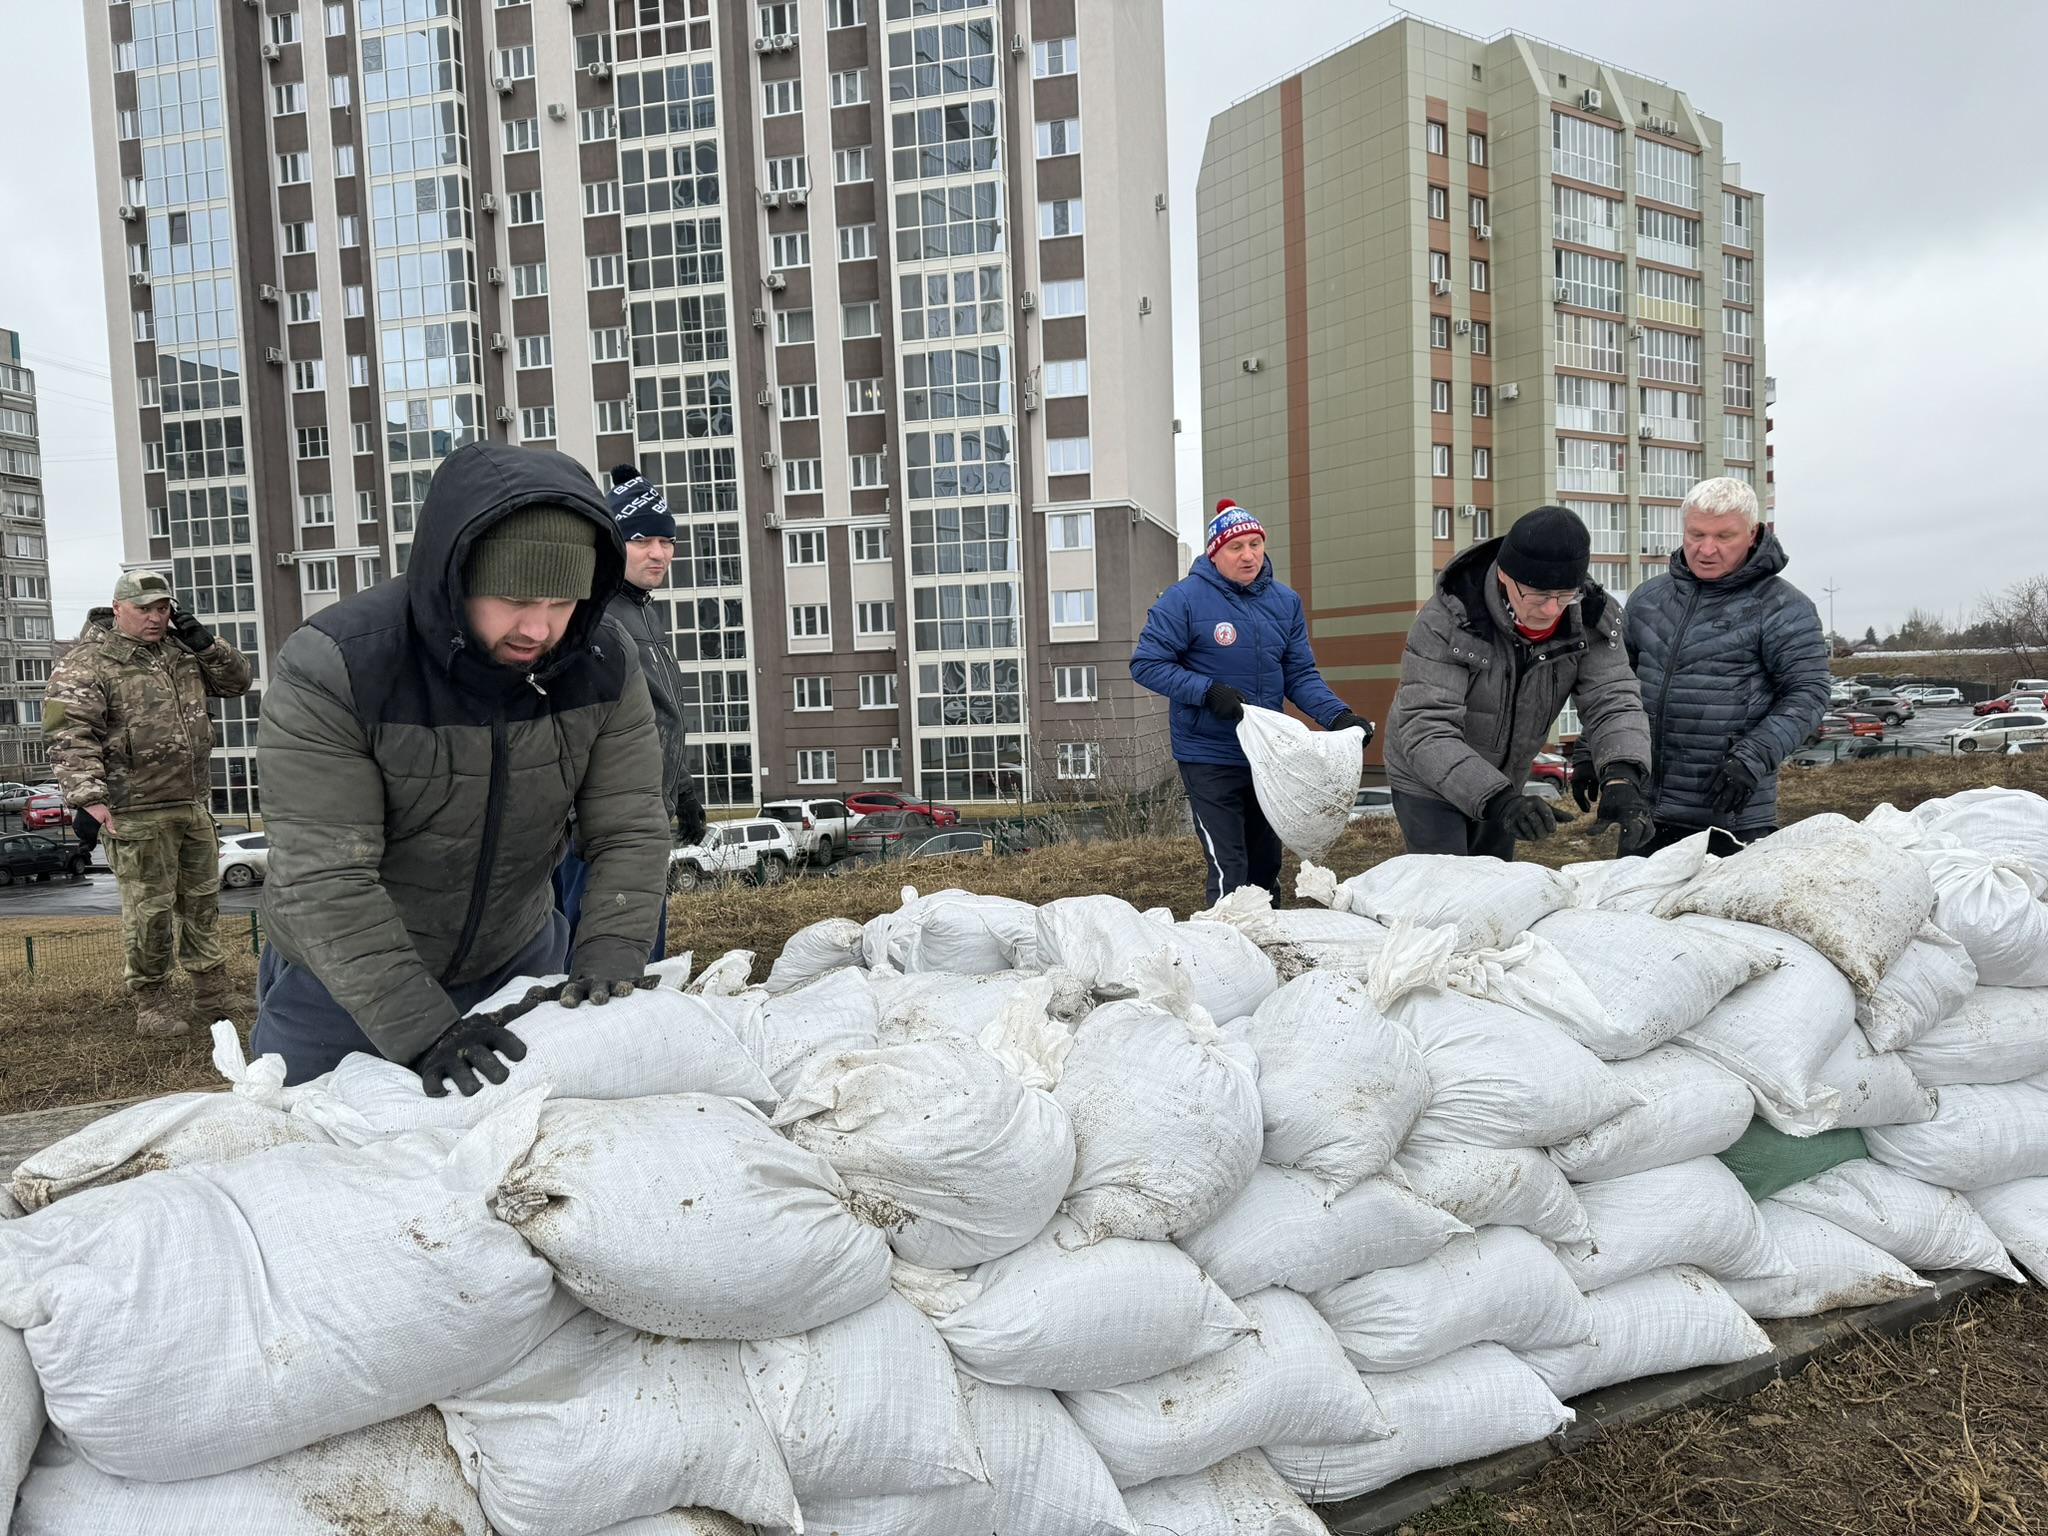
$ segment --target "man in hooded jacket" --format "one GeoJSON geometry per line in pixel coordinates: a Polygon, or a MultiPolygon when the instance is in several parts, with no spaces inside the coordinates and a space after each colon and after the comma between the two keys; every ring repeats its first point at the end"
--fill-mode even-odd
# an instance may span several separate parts
{"type": "Polygon", "coordinates": [[[664,892],[669,833],[661,797],[661,750],[646,682],[622,635],[605,623],[605,605],[623,578],[623,548],[604,497],[574,460],[552,452],[478,442],[448,457],[431,484],[405,574],[321,611],[284,644],[265,701],[258,751],[269,852],[255,1050],[283,1054],[291,1083],[324,1073],[354,1050],[413,1066],[429,1094],[478,1091],[477,1074],[500,1083],[525,1047],[509,1029],[464,1014],[514,976],[569,972],[561,1002],[601,1004],[632,989],[644,972],[664,892]],[[573,953],[550,886],[572,809],[591,868],[573,953]]]}

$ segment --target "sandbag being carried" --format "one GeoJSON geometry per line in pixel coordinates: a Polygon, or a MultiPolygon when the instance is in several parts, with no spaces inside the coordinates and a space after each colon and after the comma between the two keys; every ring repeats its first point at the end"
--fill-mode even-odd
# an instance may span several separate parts
{"type": "Polygon", "coordinates": [[[1830,1222],[1772,1199],[1759,1206],[1767,1229],[1789,1260],[1790,1272],[1776,1277],[1725,1282],[1727,1291],[1750,1316],[1759,1320],[1810,1316],[1839,1308],[1868,1306],[1900,1299],[1930,1288],[1930,1284],[1884,1252],[1830,1222]]]}
{"type": "Polygon", "coordinates": [[[1868,1130],[1864,1133],[1871,1157],[1925,1182],[1966,1192],[2019,1179],[2048,1176],[2048,1075],[1997,1085],[1961,1085],[1941,1088],[1938,1113],[1926,1123],[1868,1130]]]}
{"type": "Polygon", "coordinates": [[[875,1303],[888,1290],[889,1250],[880,1230],[855,1218],[846,1187],[827,1161],[779,1136],[757,1110],[735,1101],[701,1095],[670,1095],[605,1102],[566,1099],[547,1105],[531,1152],[496,1196],[498,1214],[551,1264],[569,1289],[593,1312],[665,1336],[707,1339],[772,1338],[819,1326],[875,1303]]]}
{"type": "Polygon", "coordinates": [[[1418,1196],[1474,1228],[1495,1225],[1525,1228],[1555,1245],[1581,1243],[1590,1237],[1585,1212],[1564,1176],[1541,1149],[1497,1149],[1466,1146],[1440,1138],[1427,1113],[1396,1160],[1395,1173],[1418,1196]]]}
{"type": "Polygon", "coordinates": [[[1240,1452],[1275,1443],[1334,1445],[1375,1438],[1388,1432],[1381,1414],[1328,1326],[1307,1299],[1282,1289],[1245,1297],[1240,1305],[1258,1332],[1189,1367],[1125,1386],[1067,1394],[1063,1400],[1122,1488],[1199,1471],[1240,1452]]]}
{"type": "Polygon", "coordinates": [[[1282,712],[1246,705],[1236,728],[1237,740],[1250,766],[1255,796],[1267,821],[1284,846],[1304,860],[1320,859],[1345,830],[1363,771],[1364,731],[1355,726],[1339,731],[1312,731],[1306,724],[1282,712]]]}
{"type": "Polygon", "coordinates": [[[1577,1187],[1592,1233],[1591,1247],[1563,1250],[1558,1258],[1581,1291],[1594,1292],[1658,1269],[1689,1264],[1721,1280],[1768,1277],[1785,1273],[1789,1263],[1770,1238],[1752,1201],[1737,1178],[1714,1156],[1700,1156],[1685,1162],[1577,1187]]]}
{"type": "Polygon", "coordinates": [[[1561,1401],[1623,1381],[1701,1367],[1733,1363],[1773,1352],[1772,1341],[1716,1280],[1698,1268],[1681,1266],[1651,1271],[1589,1293],[1586,1299],[1592,1310],[1594,1338],[1591,1342],[1521,1352],[1521,1358],[1561,1401]]]}
{"type": "Polygon", "coordinates": [[[1729,992],[1777,966],[1774,954],[1721,936],[1640,913],[1568,910],[1550,914],[1531,929],[1532,934],[1554,948],[1597,1000],[1601,1012],[1553,1019],[1572,1038],[1608,1062],[1637,1058],[1698,1025],[1729,992]]]}
{"type": "Polygon", "coordinates": [[[1187,1536],[1327,1536],[1327,1527],[1276,1473],[1261,1452],[1249,1450],[1202,1471],[1140,1485],[1125,1492],[1127,1507],[1140,1532],[1187,1536]]]}
{"type": "Polygon", "coordinates": [[[1072,1123],[1078,1152],[1073,1182],[1065,1207],[1092,1239],[1114,1236],[1147,1239],[1175,1238],[1203,1226],[1246,1185],[1261,1156],[1263,1121],[1255,1064],[1244,1047],[1222,1044],[1214,1027],[1194,1024],[1145,1002],[1107,1003],[1080,1024],[1055,1095],[1072,1123]]]}
{"type": "Polygon", "coordinates": [[[801,1517],[776,1439],[753,1405],[735,1342],[657,1338],[585,1311],[571,1317],[524,1359],[489,1383],[440,1403],[447,1435],[498,1536],[554,1536],[687,1506],[717,1509],[744,1521],[793,1528],[801,1517]]]}
{"type": "Polygon", "coordinates": [[[2048,989],[1987,987],[1973,989],[1956,1008],[1900,1054],[1917,1079],[1932,1088],[1964,1084],[1999,1084],[2048,1073],[2048,989]]]}
{"type": "Polygon", "coordinates": [[[1413,1036],[1377,1009],[1365,984],[1337,972],[1311,972],[1274,993],[1253,1015],[1227,1028],[1224,1038],[1247,1045],[1256,1056],[1264,1125],[1263,1161],[1309,1174],[1337,1195],[1386,1168],[1431,1099],[1430,1079],[1413,1036]]]}
{"type": "Polygon", "coordinates": [[[335,1436],[244,1468],[172,1482],[135,1481],[101,1472],[55,1431],[44,1437],[9,1529],[14,1536],[225,1536],[234,1533],[269,1536],[376,1536],[400,1532],[436,1536],[492,1536],[483,1513],[444,1437],[441,1416],[429,1409],[335,1436]]]}
{"type": "Polygon", "coordinates": [[[1572,904],[1575,889],[1562,875],[1541,866],[1459,856],[1405,854],[1389,859],[1339,884],[1330,871],[1305,863],[1297,880],[1297,896],[1337,910],[1357,914],[1388,926],[1403,917],[1420,927],[1455,926],[1457,949],[1502,949],[1545,917],[1572,904]]]}
{"type": "Polygon", "coordinates": [[[1916,1271],[1974,1269],[2021,1280],[2000,1243],[1964,1195],[1922,1182],[1869,1158],[1843,1164],[1780,1192],[1774,1198],[1778,1203],[1822,1218],[1869,1243],[1916,1271]]]}
{"type": "Polygon", "coordinates": [[[2048,1283],[2048,1177],[2027,1178],[1975,1191],[1968,1198],[1997,1238],[2004,1244],[2012,1256],[2037,1282],[2048,1283]]]}
{"type": "Polygon", "coordinates": [[[772,994],[787,992],[840,968],[865,964],[863,925],[846,918],[830,918],[806,926],[791,936],[771,967],[763,989],[772,994]]]}
{"type": "Polygon", "coordinates": [[[1552,1161],[1575,1183],[1617,1178],[1703,1155],[1719,1153],[1739,1140],[1755,1115],[1752,1090],[1741,1079],[1697,1053],[1674,1044],[1662,1046],[1642,1056],[1612,1064],[1612,1070],[1643,1102],[1550,1149],[1552,1161]]]}
{"type": "Polygon", "coordinates": [[[1897,1051],[1913,1044],[1964,1003],[1978,983],[1977,970],[1964,945],[1934,924],[1929,922],[1885,974],[1876,989],[1858,997],[1856,1018],[1874,1051],[1897,1051]]]}
{"type": "Polygon", "coordinates": [[[1388,1438],[1339,1446],[1270,1445],[1265,1452],[1276,1470],[1303,1498],[1320,1503],[1359,1497],[1416,1471],[1452,1465],[1546,1438],[1574,1420],[1574,1413],[1562,1405],[1529,1367],[1500,1345],[1478,1344],[1419,1366],[1366,1378],[1393,1431],[1388,1438]]]}
{"type": "Polygon", "coordinates": [[[1262,1163],[1240,1195],[1208,1225],[1180,1239],[1179,1246],[1228,1294],[1236,1298],[1276,1286],[1304,1293],[1319,1291],[1366,1272],[1415,1263],[1441,1250],[1453,1237],[1468,1234],[1472,1228],[1386,1176],[1367,1179],[1332,1200],[1325,1185],[1300,1173],[1262,1163]]]}
{"type": "Polygon", "coordinates": [[[22,1330],[44,1389],[50,1419],[95,1466],[120,1476],[162,1481],[228,1472],[415,1410],[505,1370],[548,1331],[553,1275],[516,1232],[492,1216],[490,1200],[533,1141],[542,1098],[537,1090],[512,1101],[463,1136],[424,1132],[353,1148],[301,1143],[211,1167],[177,1169],[73,1196],[28,1219],[0,1224],[0,1325],[22,1330]]]}

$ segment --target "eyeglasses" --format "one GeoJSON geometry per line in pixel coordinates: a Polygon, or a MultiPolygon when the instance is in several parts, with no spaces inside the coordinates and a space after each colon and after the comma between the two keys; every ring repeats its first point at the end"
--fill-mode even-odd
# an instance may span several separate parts
{"type": "Polygon", "coordinates": [[[1518,581],[1513,584],[1519,599],[1532,607],[1563,608],[1583,597],[1583,587],[1564,590],[1537,590],[1524,587],[1518,581]]]}

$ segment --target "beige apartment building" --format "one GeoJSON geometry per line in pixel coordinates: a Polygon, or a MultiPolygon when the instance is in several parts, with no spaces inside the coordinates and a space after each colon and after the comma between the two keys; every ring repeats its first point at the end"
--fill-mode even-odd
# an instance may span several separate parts
{"type": "Polygon", "coordinates": [[[55,652],[35,375],[23,365],[19,333],[0,327],[0,781],[41,782],[50,770],[41,727],[42,701],[55,652]]]}
{"type": "MultiPolygon", "coordinates": [[[[1161,0],[119,0],[86,6],[127,557],[171,571],[182,602],[266,660],[305,616],[404,567],[423,496],[440,459],[479,438],[556,447],[594,471],[634,461],[665,491],[682,533],[663,608],[686,675],[692,763],[710,806],[886,787],[967,802],[1078,794],[1163,752],[1163,706],[1131,685],[1126,660],[1151,599],[1176,577],[1161,0]]],[[[215,809],[254,811],[259,683],[225,708],[215,809]]]]}
{"type": "Polygon", "coordinates": [[[1510,31],[1487,40],[1402,17],[1233,105],[1213,120],[1198,184],[1205,485],[1261,510],[1278,572],[1302,593],[1323,673],[1358,711],[1385,720],[1410,619],[1451,556],[1545,502],[1571,507],[1592,531],[1595,580],[1622,594],[1660,568],[1679,538],[1678,505],[1692,482],[1725,472],[1765,492],[1762,201],[1724,154],[1725,130],[1676,87],[1510,31]]]}

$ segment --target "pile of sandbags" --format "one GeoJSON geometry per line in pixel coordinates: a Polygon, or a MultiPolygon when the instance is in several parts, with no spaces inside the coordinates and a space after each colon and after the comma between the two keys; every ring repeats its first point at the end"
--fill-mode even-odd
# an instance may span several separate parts
{"type": "Polygon", "coordinates": [[[400,1069],[362,1056],[299,1088],[216,1031],[226,1093],[180,1095],[125,1110],[24,1163],[0,1197],[0,1507],[21,1489],[12,1529],[35,1534],[260,1530],[310,1536],[399,1527],[506,1536],[731,1536],[735,1533],[1298,1536],[1324,1529],[1310,1506],[1553,1434],[1574,1417],[1568,1400],[1617,1381],[1767,1353],[1760,1320],[1911,1296],[1931,1270],[2048,1270],[2048,988],[2027,967],[2042,883],[2018,849],[2048,848],[2048,804],[2003,794],[1859,823],[1820,817],[1724,860],[1696,839],[1653,856],[1557,871],[1487,861],[1396,858],[1348,879],[1306,865],[1296,910],[1243,891],[1183,923],[1103,894],[1046,904],[914,889],[870,924],[831,919],[796,934],[757,987],[741,951],[593,1014],[542,1004],[518,1023],[529,1057],[474,1099],[426,1100],[400,1069]]]}

